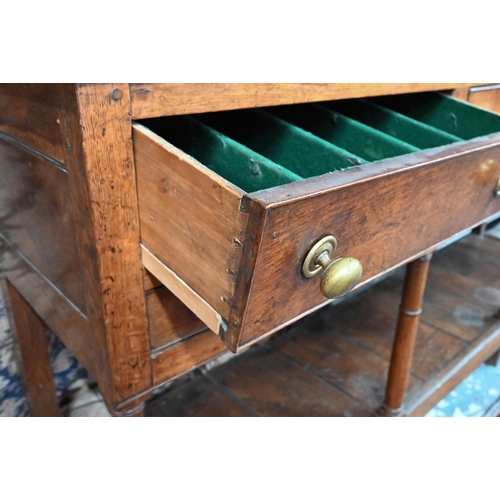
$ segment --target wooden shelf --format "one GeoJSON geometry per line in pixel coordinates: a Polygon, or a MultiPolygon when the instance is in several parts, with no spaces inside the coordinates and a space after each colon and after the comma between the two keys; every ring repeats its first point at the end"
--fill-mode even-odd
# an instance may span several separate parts
{"type": "MultiPolygon", "coordinates": [[[[309,316],[268,340],[188,383],[182,383],[166,392],[148,405],[147,412],[156,415],[181,415],[346,416],[372,416],[382,404],[405,269],[400,269],[384,280],[335,305],[329,306],[309,316]]],[[[470,235],[435,254],[431,264],[404,411],[409,415],[423,415],[493,353],[500,348],[500,322],[494,317],[500,307],[500,239],[470,235]]]]}

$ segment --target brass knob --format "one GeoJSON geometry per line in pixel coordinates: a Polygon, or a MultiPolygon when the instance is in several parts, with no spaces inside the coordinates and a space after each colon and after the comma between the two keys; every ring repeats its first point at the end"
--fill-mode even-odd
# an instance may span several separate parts
{"type": "Polygon", "coordinates": [[[495,188],[495,195],[500,197],[500,179],[499,177],[497,184],[495,188]]]}
{"type": "Polygon", "coordinates": [[[304,261],[302,268],[302,273],[304,277],[311,278],[322,272],[320,284],[320,289],[324,296],[330,299],[341,297],[349,292],[359,283],[362,273],[362,265],[356,258],[341,258],[334,260],[332,258],[337,246],[337,240],[332,236],[327,236],[316,243],[309,252],[304,261]]]}

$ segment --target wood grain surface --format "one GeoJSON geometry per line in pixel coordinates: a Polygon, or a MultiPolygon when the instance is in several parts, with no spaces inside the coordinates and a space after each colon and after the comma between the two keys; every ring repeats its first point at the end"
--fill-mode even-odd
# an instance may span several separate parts
{"type": "Polygon", "coordinates": [[[188,372],[227,351],[225,345],[217,335],[210,331],[206,330],[172,346],[162,351],[155,353],[152,358],[154,383],[156,385],[178,377],[184,373],[188,372]]]}
{"type": "Polygon", "coordinates": [[[53,163],[42,157],[25,149],[19,144],[0,136],[0,233],[28,259],[85,314],[86,309],[84,274],[76,242],[76,227],[72,216],[73,206],[69,191],[69,182],[67,173],[53,163]]]}
{"type": "Polygon", "coordinates": [[[469,102],[477,106],[479,106],[495,112],[500,114],[500,83],[495,85],[486,86],[480,87],[475,87],[471,88],[468,97],[469,102]]]}
{"type": "Polygon", "coordinates": [[[98,346],[104,358],[97,380],[109,407],[119,403],[150,387],[152,378],[147,320],[143,282],[143,271],[140,254],[140,239],[136,183],[131,132],[129,85],[119,84],[83,84],[67,86],[61,94],[65,111],[65,135],[69,148],[66,153],[75,220],[79,223],[78,244],[87,277],[87,311],[92,335],[80,341],[98,346]]]}
{"type": "Polygon", "coordinates": [[[402,300],[398,318],[398,322],[390,362],[385,400],[382,412],[391,415],[396,415],[402,412],[402,407],[410,375],[420,316],[422,309],[422,304],[431,256],[428,254],[409,263],[407,267],[402,300]]]}
{"type": "Polygon", "coordinates": [[[153,349],[158,348],[170,343],[175,342],[200,331],[206,329],[206,325],[200,320],[164,286],[150,291],[146,295],[146,305],[148,316],[148,320],[150,343],[153,349]]]}
{"type": "Polygon", "coordinates": [[[29,410],[31,416],[49,417],[60,416],[59,408],[49,355],[47,337],[47,328],[40,318],[9,281],[2,279],[0,283],[8,314],[10,327],[18,355],[19,369],[21,371],[24,388],[29,410]]]}
{"type": "Polygon", "coordinates": [[[134,119],[225,110],[339,99],[449,89],[472,86],[477,84],[453,83],[309,83],[288,83],[284,84],[248,83],[224,84],[220,83],[172,84],[157,84],[131,84],[132,106],[132,114],[134,119]]]}
{"type": "Polygon", "coordinates": [[[34,84],[0,84],[0,131],[9,135],[30,147],[59,162],[64,162],[64,155],[61,108],[59,98],[59,93],[61,86],[54,84],[50,85],[34,84]]]}
{"type": "MultiPolygon", "coordinates": [[[[385,386],[404,278],[404,269],[400,269],[387,277],[304,318],[288,328],[210,371],[173,386],[154,401],[148,414],[155,416],[219,415],[223,416],[240,415],[240,407],[253,415],[271,416],[356,415],[373,415],[384,399],[385,386]],[[214,402],[207,396],[207,392],[213,395],[214,402]]],[[[411,370],[409,392],[405,404],[405,414],[424,415],[500,345],[500,322],[492,318],[498,309],[498,291],[500,287],[499,261],[489,259],[500,254],[500,243],[497,239],[469,236],[435,253],[429,271],[429,278],[423,305],[424,312],[432,302],[437,309],[441,303],[450,312],[447,325],[441,326],[420,322],[411,370]],[[469,342],[456,337],[453,330],[471,321],[480,324],[477,338],[469,342]],[[462,284],[461,294],[447,296],[457,274],[467,278],[462,284]],[[472,312],[481,303],[489,306],[472,315],[455,314],[466,306],[472,312]]]]}
{"type": "MultiPolygon", "coordinates": [[[[500,198],[494,196],[493,189],[500,174],[500,138],[498,134],[458,145],[405,156],[404,166],[399,158],[293,184],[294,189],[279,187],[256,194],[255,200],[265,206],[267,213],[264,232],[260,237],[260,245],[240,345],[246,344],[327,302],[320,292],[318,280],[302,278],[301,271],[303,259],[313,244],[325,235],[332,234],[339,240],[335,257],[354,257],[363,264],[362,284],[400,265],[428,252],[441,242],[495,214],[500,212],[500,198]]],[[[233,334],[230,326],[228,337],[233,334]]]]}
{"type": "Polygon", "coordinates": [[[13,248],[4,238],[0,236],[0,274],[6,278],[36,313],[44,322],[61,340],[65,345],[75,356],[95,380],[100,380],[104,369],[103,367],[106,360],[105,354],[97,342],[89,342],[89,339],[93,340],[93,332],[89,327],[86,317],[51,283],[26,259],[13,248]]]}
{"type": "Polygon", "coordinates": [[[225,319],[229,317],[230,305],[234,290],[238,260],[243,250],[238,241],[242,242],[247,215],[240,211],[242,192],[141,125],[134,125],[134,142],[141,226],[141,239],[143,246],[175,273],[225,319]]]}

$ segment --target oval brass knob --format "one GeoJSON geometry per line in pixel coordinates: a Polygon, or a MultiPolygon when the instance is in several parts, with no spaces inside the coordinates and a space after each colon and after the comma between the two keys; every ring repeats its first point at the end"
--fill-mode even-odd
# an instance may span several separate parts
{"type": "Polygon", "coordinates": [[[327,236],[315,244],[306,257],[302,269],[303,276],[307,278],[311,278],[322,272],[320,284],[320,288],[323,295],[330,299],[341,297],[349,292],[359,283],[362,273],[362,266],[358,259],[352,258],[341,258],[334,260],[332,258],[337,246],[337,240],[332,236],[327,236]]]}
{"type": "Polygon", "coordinates": [[[499,177],[497,184],[495,188],[495,195],[500,197],[500,179],[499,177]]]}

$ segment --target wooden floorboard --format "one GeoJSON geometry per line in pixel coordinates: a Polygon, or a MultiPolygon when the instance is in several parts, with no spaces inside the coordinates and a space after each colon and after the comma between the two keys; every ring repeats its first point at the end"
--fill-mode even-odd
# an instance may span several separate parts
{"type": "MultiPolygon", "coordinates": [[[[239,416],[250,415],[273,416],[371,416],[382,403],[404,277],[403,268],[370,287],[338,303],[323,308],[220,366],[188,383],[169,389],[148,406],[148,414],[171,416],[239,416]]],[[[424,414],[473,369],[484,360],[485,352],[500,348],[499,322],[493,318],[500,305],[500,241],[486,237],[470,236],[438,252],[431,262],[428,284],[424,298],[422,320],[418,333],[407,400],[408,410],[417,415],[424,414]]]]}
{"type": "Polygon", "coordinates": [[[199,416],[208,417],[219,417],[223,416],[232,417],[255,416],[255,414],[246,410],[244,405],[239,404],[237,400],[218,388],[206,378],[202,376],[192,381],[184,382],[177,386],[174,391],[168,391],[168,397],[162,396],[155,398],[146,405],[146,416],[195,417],[199,416]]]}

